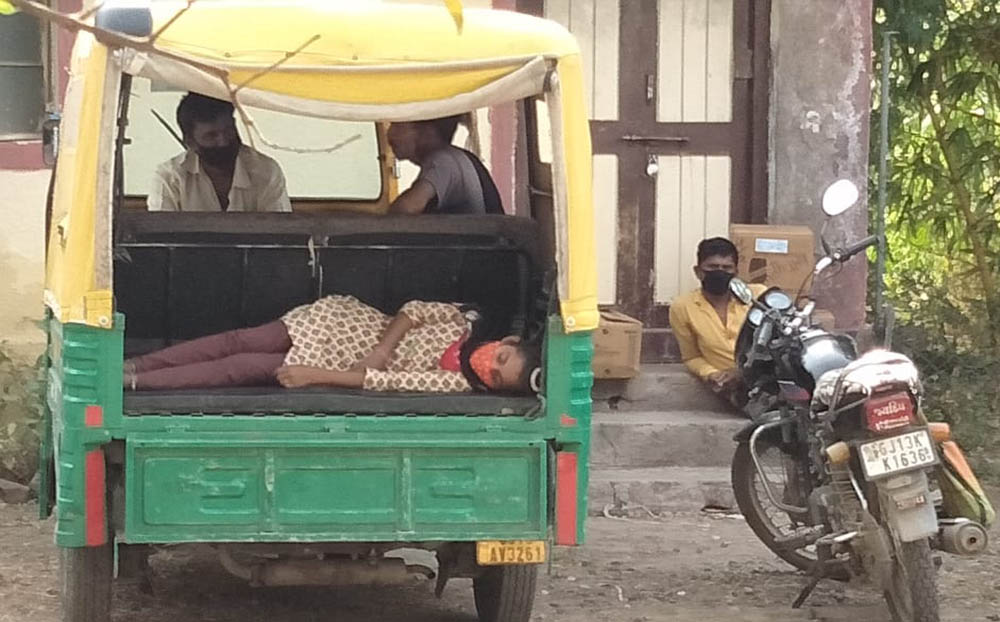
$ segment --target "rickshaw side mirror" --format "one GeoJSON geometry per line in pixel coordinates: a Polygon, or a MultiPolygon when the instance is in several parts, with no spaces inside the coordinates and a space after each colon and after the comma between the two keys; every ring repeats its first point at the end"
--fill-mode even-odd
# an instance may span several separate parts
{"type": "Polygon", "coordinates": [[[51,116],[42,124],[42,158],[45,165],[51,167],[55,165],[59,147],[60,123],[60,118],[57,114],[51,116]]]}

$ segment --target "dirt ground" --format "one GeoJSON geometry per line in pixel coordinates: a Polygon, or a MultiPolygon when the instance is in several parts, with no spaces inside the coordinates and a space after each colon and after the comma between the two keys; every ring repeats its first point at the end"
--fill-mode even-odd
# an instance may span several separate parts
{"type": "MultiPolygon", "coordinates": [[[[768,552],[754,537],[740,516],[687,514],[643,520],[592,518],[588,523],[588,542],[580,548],[556,550],[551,566],[541,571],[533,620],[567,622],[731,621],[842,620],[873,622],[888,619],[879,597],[870,589],[827,582],[820,585],[802,610],[789,609],[805,579],[768,552]]],[[[152,594],[131,583],[115,586],[114,622],[138,619],[150,622],[317,622],[331,620],[346,622],[472,622],[476,620],[470,580],[450,581],[441,600],[435,599],[431,582],[405,588],[253,588],[227,574],[212,557],[175,549],[152,558],[152,594]]],[[[0,622],[54,622],[59,619],[58,558],[52,539],[52,521],[38,522],[35,505],[0,506],[0,622]]],[[[1000,543],[988,554],[975,560],[945,556],[940,575],[942,619],[949,622],[1000,622],[1000,543]]],[[[1000,542],[1000,533],[994,528],[994,542],[1000,542]]]]}

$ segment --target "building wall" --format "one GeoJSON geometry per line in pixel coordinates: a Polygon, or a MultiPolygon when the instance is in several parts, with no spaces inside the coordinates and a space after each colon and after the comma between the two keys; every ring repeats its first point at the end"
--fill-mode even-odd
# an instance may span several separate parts
{"type": "Polygon", "coordinates": [[[44,336],[36,323],[43,315],[42,290],[44,263],[44,204],[49,178],[49,170],[21,171],[0,170],[0,188],[5,188],[0,202],[0,273],[5,284],[0,299],[0,342],[4,342],[4,349],[8,354],[31,359],[38,354],[44,344],[44,336]]]}
{"type": "MultiPolygon", "coordinates": [[[[0,200],[0,272],[4,277],[4,285],[0,292],[0,342],[3,352],[26,362],[31,361],[44,350],[45,338],[39,323],[45,313],[42,298],[44,275],[44,210],[50,172],[42,162],[40,140],[22,140],[18,141],[0,141],[0,188],[4,188],[0,200]]],[[[50,98],[59,99],[66,86],[68,57],[73,43],[73,34],[54,28],[49,31],[51,38],[47,50],[43,51],[43,58],[54,58],[54,66],[46,67],[50,75],[46,89],[50,98]]],[[[55,0],[50,4],[63,11],[78,11],[81,7],[81,0],[55,0]]]]}

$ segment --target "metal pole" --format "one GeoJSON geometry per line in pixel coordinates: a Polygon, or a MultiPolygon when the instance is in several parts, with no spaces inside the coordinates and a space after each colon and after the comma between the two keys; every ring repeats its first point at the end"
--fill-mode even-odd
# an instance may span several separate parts
{"type": "Polygon", "coordinates": [[[880,145],[879,162],[878,199],[876,222],[876,232],[878,239],[875,286],[876,287],[875,312],[876,334],[884,341],[886,324],[884,295],[885,285],[884,281],[886,257],[885,221],[889,148],[889,122],[890,100],[889,87],[891,56],[891,37],[895,32],[884,32],[883,37],[883,55],[881,85],[880,145]]]}

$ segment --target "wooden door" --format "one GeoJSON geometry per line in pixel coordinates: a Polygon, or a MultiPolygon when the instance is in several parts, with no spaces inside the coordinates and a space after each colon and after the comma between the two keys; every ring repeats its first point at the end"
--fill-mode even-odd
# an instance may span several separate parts
{"type": "Polygon", "coordinates": [[[668,303],[678,294],[696,286],[692,270],[697,242],[708,236],[727,235],[730,222],[762,222],[766,216],[766,77],[770,3],[748,0],[519,0],[518,8],[562,23],[577,37],[583,54],[594,150],[594,192],[599,273],[599,303],[616,306],[643,320],[647,327],[666,327],[668,303]]]}

